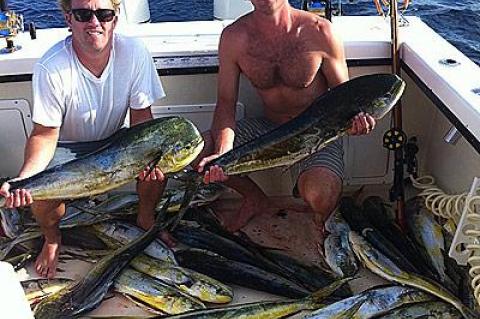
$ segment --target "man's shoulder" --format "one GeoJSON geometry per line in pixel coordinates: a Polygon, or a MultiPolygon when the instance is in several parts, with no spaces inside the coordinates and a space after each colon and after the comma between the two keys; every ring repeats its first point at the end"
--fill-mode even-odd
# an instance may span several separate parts
{"type": "Polygon", "coordinates": [[[121,34],[115,33],[114,38],[114,42],[113,49],[115,53],[115,56],[119,57],[118,61],[125,61],[133,59],[133,61],[140,61],[151,54],[147,47],[143,40],[133,37],[121,34]]]}
{"type": "Polygon", "coordinates": [[[69,56],[68,49],[69,43],[71,43],[71,37],[67,37],[67,38],[62,40],[58,42],[45,52],[42,57],[38,60],[37,65],[39,64],[46,67],[50,65],[54,66],[60,64],[64,61],[68,60],[69,56]]]}
{"type": "Polygon", "coordinates": [[[116,50],[129,51],[143,51],[147,50],[145,43],[140,39],[138,38],[125,35],[117,33],[115,33],[114,36],[114,49],[116,50]]]}
{"type": "Polygon", "coordinates": [[[332,25],[330,21],[324,18],[309,12],[304,11],[300,10],[296,10],[298,24],[305,28],[309,32],[314,32],[326,35],[332,33],[332,25]]]}
{"type": "Polygon", "coordinates": [[[241,17],[229,25],[224,29],[223,33],[229,36],[245,36],[249,33],[248,32],[251,27],[251,14],[247,14],[247,15],[241,17]]]}
{"type": "Polygon", "coordinates": [[[228,47],[237,50],[244,48],[250,37],[252,33],[251,28],[252,30],[251,22],[250,24],[249,13],[245,16],[241,17],[237,20],[231,24],[226,27],[222,32],[221,38],[224,43],[228,43],[228,47]]]}
{"type": "Polygon", "coordinates": [[[144,45],[144,42],[140,39],[136,37],[126,35],[119,33],[114,33],[114,40],[116,44],[124,45],[139,44],[144,45]]]}

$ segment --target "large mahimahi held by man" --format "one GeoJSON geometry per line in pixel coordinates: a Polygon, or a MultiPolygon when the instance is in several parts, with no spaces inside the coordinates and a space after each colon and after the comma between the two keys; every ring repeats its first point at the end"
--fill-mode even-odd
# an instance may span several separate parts
{"type": "Polygon", "coordinates": [[[329,143],[346,134],[352,123],[354,116],[361,112],[367,113],[378,120],[390,111],[400,98],[405,88],[405,82],[396,75],[388,74],[374,74],[358,77],[346,82],[328,91],[314,101],[310,107],[297,117],[273,130],[226,153],[209,164],[209,166],[216,165],[222,167],[225,175],[234,175],[281,166],[288,166],[306,157],[324,147],[329,143]]]}
{"type": "MultiPolygon", "coordinates": [[[[62,164],[53,167],[28,178],[11,183],[11,190],[20,189],[25,189],[30,192],[34,200],[72,199],[95,195],[108,191],[133,181],[148,165],[157,165],[164,174],[173,173],[182,169],[197,157],[203,147],[204,142],[198,130],[189,120],[179,117],[165,117],[138,124],[126,130],[122,130],[112,137],[112,142],[105,147],[84,157],[62,164]]],[[[5,198],[0,196],[0,207],[4,206],[5,198]]]]}

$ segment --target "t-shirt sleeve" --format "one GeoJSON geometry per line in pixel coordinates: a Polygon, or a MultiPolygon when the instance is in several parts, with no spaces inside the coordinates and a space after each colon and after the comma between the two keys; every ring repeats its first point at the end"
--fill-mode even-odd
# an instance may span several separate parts
{"type": "Polygon", "coordinates": [[[57,85],[55,83],[47,69],[42,64],[36,64],[34,70],[32,79],[33,95],[32,122],[48,127],[61,127],[63,118],[61,88],[57,85]]]}
{"type": "Polygon", "coordinates": [[[150,53],[141,40],[136,50],[136,56],[134,60],[137,62],[137,68],[134,68],[134,79],[132,83],[132,88],[130,96],[129,106],[133,109],[143,109],[152,105],[155,101],[165,97],[165,94],[150,53]]]}

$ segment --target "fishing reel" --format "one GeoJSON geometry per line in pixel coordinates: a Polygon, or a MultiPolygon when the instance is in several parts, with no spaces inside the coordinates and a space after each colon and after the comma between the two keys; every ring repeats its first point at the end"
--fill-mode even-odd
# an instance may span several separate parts
{"type": "Polygon", "coordinates": [[[6,47],[0,49],[0,54],[12,53],[21,49],[21,46],[14,44],[13,38],[20,32],[24,32],[24,22],[23,15],[16,13],[7,9],[7,5],[6,0],[0,0],[0,38],[6,38],[6,47]]]}
{"type": "Polygon", "coordinates": [[[407,137],[405,133],[400,129],[396,128],[392,128],[386,132],[383,136],[383,146],[389,150],[394,151],[399,149],[403,147],[407,139],[407,137]]]}

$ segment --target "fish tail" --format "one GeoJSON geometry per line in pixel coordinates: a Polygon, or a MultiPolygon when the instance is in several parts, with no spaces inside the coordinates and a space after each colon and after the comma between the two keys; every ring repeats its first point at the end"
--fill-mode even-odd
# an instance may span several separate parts
{"type": "Polygon", "coordinates": [[[310,295],[307,298],[308,302],[314,307],[318,306],[318,305],[323,303],[324,300],[341,287],[348,282],[354,278],[350,277],[341,279],[335,281],[329,285],[314,292],[310,295]]]}
{"type": "Polygon", "coordinates": [[[11,240],[6,241],[0,245],[0,261],[5,259],[10,252],[15,246],[15,245],[19,242],[13,239],[9,239],[11,240]]]}
{"type": "Polygon", "coordinates": [[[366,299],[367,298],[362,298],[359,300],[351,307],[350,308],[340,312],[333,318],[338,319],[349,319],[353,318],[355,314],[361,307],[364,303],[366,299]]]}
{"type": "Polygon", "coordinates": [[[474,311],[466,306],[462,304],[458,307],[457,307],[458,309],[464,317],[466,319],[478,319],[479,317],[479,315],[474,311]]]}

